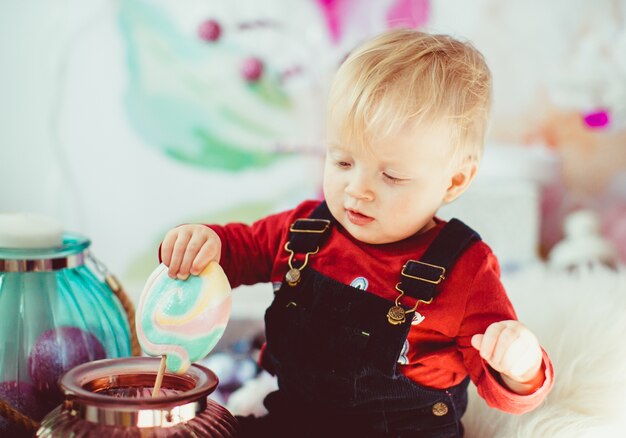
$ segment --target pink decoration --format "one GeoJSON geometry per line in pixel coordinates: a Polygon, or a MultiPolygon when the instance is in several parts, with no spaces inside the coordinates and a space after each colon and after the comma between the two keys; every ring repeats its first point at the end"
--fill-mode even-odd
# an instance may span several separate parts
{"type": "Polygon", "coordinates": [[[290,79],[297,76],[301,74],[303,70],[301,66],[297,65],[294,66],[286,69],[282,72],[280,76],[280,80],[283,81],[290,79]]]}
{"type": "Polygon", "coordinates": [[[249,82],[255,82],[259,80],[263,72],[264,68],[263,62],[259,58],[253,57],[245,59],[241,66],[240,70],[243,77],[249,82]]]}
{"type": "MultiPolygon", "coordinates": [[[[359,14],[365,7],[360,0],[316,0],[325,19],[332,43],[337,44],[341,39],[347,22],[352,19],[351,24],[354,24],[354,17],[364,14],[359,14]]],[[[430,13],[430,0],[395,0],[387,11],[386,20],[388,27],[410,27],[415,28],[423,25],[428,21],[430,13]]],[[[371,22],[362,22],[357,26],[362,30],[368,30],[363,28],[364,25],[366,29],[371,22]]]]}
{"type": "Polygon", "coordinates": [[[428,21],[430,13],[430,4],[429,0],[396,0],[395,4],[390,7],[387,13],[387,23],[390,28],[399,27],[407,27],[416,28],[422,26],[428,21]]]}
{"type": "Polygon", "coordinates": [[[340,11],[340,4],[341,0],[317,0],[322,12],[326,19],[327,26],[330,33],[332,42],[336,44],[340,40],[341,36],[342,19],[340,11]]]}
{"type": "Polygon", "coordinates": [[[281,28],[280,24],[274,21],[263,19],[256,20],[243,22],[242,22],[237,25],[238,29],[243,30],[250,30],[262,28],[281,28]]]}
{"type": "Polygon", "coordinates": [[[213,42],[217,41],[221,34],[221,27],[217,21],[213,19],[208,19],[200,24],[198,30],[198,34],[200,38],[206,41],[213,42]]]}
{"type": "Polygon", "coordinates": [[[601,109],[599,110],[583,114],[583,119],[585,123],[589,128],[596,129],[602,129],[609,126],[610,120],[609,111],[601,109]]]}

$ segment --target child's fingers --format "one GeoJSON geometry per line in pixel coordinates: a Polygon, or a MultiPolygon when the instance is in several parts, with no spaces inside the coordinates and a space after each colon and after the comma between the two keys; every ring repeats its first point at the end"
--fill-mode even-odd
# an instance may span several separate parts
{"type": "Polygon", "coordinates": [[[178,236],[178,230],[175,229],[168,232],[165,237],[161,245],[161,260],[165,265],[169,267],[171,262],[173,249],[178,236]]]}
{"type": "Polygon", "coordinates": [[[507,355],[502,364],[503,372],[512,378],[520,380],[519,379],[528,372],[532,365],[529,361],[528,355],[526,354],[528,351],[525,344],[522,340],[519,339],[510,345],[507,355]]]}
{"type": "Polygon", "coordinates": [[[216,244],[210,240],[204,243],[201,248],[198,252],[192,264],[190,271],[191,275],[199,275],[206,267],[210,262],[214,260],[219,263],[219,257],[220,255],[216,244]]]}
{"type": "Polygon", "coordinates": [[[476,350],[480,351],[482,342],[483,336],[482,334],[476,334],[472,336],[471,340],[471,344],[476,350]]]}
{"type": "Polygon", "coordinates": [[[514,343],[510,345],[507,360],[504,364],[506,372],[510,377],[519,381],[525,381],[529,380],[536,375],[541,366],[542,360],[542,352],[538,341],[532,332],[528,330],[522,330],[519,338],[514,343]]]}
{"type": "Polygon", "coordinates": [[[519,339],[521,334],[519,326],[511,326],[507,324],[503,324],[503,328],[500,332],[491,358],[492,367],[500,371],[510,369],[511,363],[513,350],[512,349],[519,339]]]}
{"type": "Polygon", "coordinates": [[[177,278],[184,280],[189,276],[192,264],[196,258],[198,253],[202,247],[206,240],[205,236],[199,233],[193,233],[186,247],[181,264],[178,271],[177,278]]]}
{"type": "Polygon", "coordinates": [[[186,249],[189,242],[191,238],[191,233],[187,231],[181,230],[178,234],[177,238],[172,251],[172,256],[169,268],[168,275],[172,278],[176,278],[178,274],[185,255],[186,249]]]}
{"type": "Polygon", "coordinates": [[[481,357],[487,361],[491,361],[493,356],[494,350],[497,344],[498,340],[500,334],[503,329],[503,325],[500,323],[494,323],[489,326],[485,332],[483,336],[479,351],[481,357]]]}
{"type": "Polygon", "coordinates": [[[541,368],[542,360],[542,350],[534,334],[517,320],[495,322],[490,325],[483,335],[479,334],[472,335],[471,344],[479,352],[481,357],[495,370],[517,382],[528,382],[536,377],[541,368]]]}

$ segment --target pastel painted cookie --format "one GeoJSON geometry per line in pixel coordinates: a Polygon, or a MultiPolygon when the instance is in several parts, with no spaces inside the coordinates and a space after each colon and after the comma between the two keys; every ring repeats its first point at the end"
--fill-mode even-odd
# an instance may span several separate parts
{"type": "Polygon", "coordinates": [[[215,346],[223,334],[229,319],[232,305],[231,288],[226,275],[217,262],[211,262],[199,276],[191,276],[186,280],[170,279],[167,274],[168,268],[162,264],[150,275],[141,294],[136,316],[136,329],[139,342],[144,352],[152,356],[167,355],[166,368],[178,374],[184,373],[192,363],[205,357],[215,346]]]}

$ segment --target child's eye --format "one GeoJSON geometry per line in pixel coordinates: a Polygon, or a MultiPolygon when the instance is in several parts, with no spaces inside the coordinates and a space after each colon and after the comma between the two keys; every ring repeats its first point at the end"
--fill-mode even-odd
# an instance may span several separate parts
{"type": "Polygon", "coordinates": [[[394,177],[386,173],[383,173],[383,177],[390,182],[396,184],[406,181],[407,180],[395,177],[394,177]]]}
{"type": "Polygon", "coordinates": [[[345,161],[337,161],[337,166],[341,168],[346,168],[350,167],[350,163],[349,163],[345,161]]]}

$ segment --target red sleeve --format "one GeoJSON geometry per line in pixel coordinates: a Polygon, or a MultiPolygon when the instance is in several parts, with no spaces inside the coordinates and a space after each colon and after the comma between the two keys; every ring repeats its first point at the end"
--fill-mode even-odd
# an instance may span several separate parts
{"type": "Polygon", "coordinates": [[[473,334],[484,333],[488,326],[497,321],[517,319],[515,312],[500,280],[499,266],[495,256],[489,251],[477,272],[470,287],[464,316],[457,340],[458,346],[471,379],[476,386],[479,394],[490,407],[514,414],[522,414],[532,410],[541,404],[553,386],[554,374],[553,366],[547,354],[543,352],[543,367],[545,374],[544,384],[534,392],[527,395],[521,395],[511,391],[500,380],[499,373],[492,369],[480,356],[477,350],[472,347],[470,341],[473,334]]]}
{"type": "Polygon", "coordinates": [[[240,223],[232,223],[225,225],[207,225],[217,233],[220,238],[222,246],[220,264],[227,276],[232,287],[234,288],[240,285],[248,285],[271,281],[271,277],[277,255],[281,251],[288,234],[289,226],[295,219],[309,216],[310,214],[320,202],[319,200],[308,200],[300,203],[296,208],[262,218],[251,225],[240,223]]]}
{"type": "MultiPolygon", "coordinates": [[[[281,249],[282,242],[286,241],[289,225],[297,218],[308,217],[315,208],[320,204],[320,200],[308,200],[303,202],[294,209],[271,215],[257,221],[250,225],[242,223],[230,223],[225,225],[205,224],[218,234],[222,244],[220,263],[228,278],[232,288],[242,285],[250,285],[262,282],[269,282],[277,254],[281,249]]],[[[161,260],[161,243],[158,252],[159,263],[161,260]]]]}
{"type": "Polygon", "coordinates": [[[251,225],[240,223],[232,223],[225,225],[207,225],[217,233],[221,240],[222,246],[220,264],[224,270],[233,288],[242,285],[249,285],[262,282],[269,282],[273,264],[281,242],[288,228],[285,224],[290,216],[290,210],[258,220],[251,225]]]}

